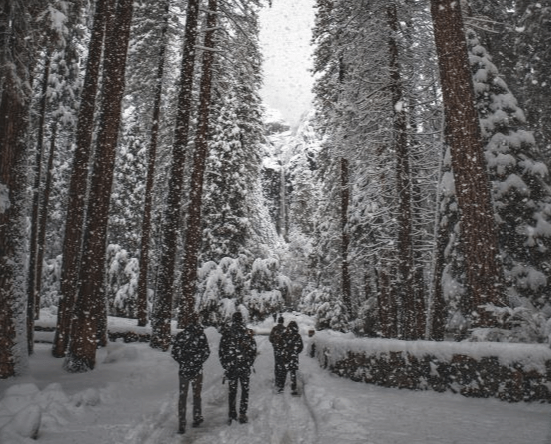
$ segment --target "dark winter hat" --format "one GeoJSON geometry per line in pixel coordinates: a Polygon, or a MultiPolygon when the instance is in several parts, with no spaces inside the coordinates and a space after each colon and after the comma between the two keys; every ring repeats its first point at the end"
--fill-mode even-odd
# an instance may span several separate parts
{"type": "Polygon", "coordinates": [[[285,323],[284,322],[284,319],[281,315],[278,319],[278,323],[281,324],[285,323]]]}
{"type": "Polygon", "coordinates": [[[243,316],[241,312],[239,311],[237,311],[233,313],[232,317],[232,321],[235,323],[243,323],[243,316]]]}

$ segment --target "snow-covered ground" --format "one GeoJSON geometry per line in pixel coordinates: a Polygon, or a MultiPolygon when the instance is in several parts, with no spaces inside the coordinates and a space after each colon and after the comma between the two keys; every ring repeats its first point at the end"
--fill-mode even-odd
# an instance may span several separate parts
{"type": "MultiPolygon", "coordinates": [[[[198,428],[189,428],[185,435],[176,435],[178,386],[177,365],[169,354],[154,350],[144,343],[110,343],[108,347],[98,351],[98,364],[94,371],[83,374],[68,374],[61,369],[62,361],[50,356],[51,344],[37,344],[35,353],[30,359],[29,375],[0,381],[0,444],[40,443],[47,444],[77,443],[82,444],[180,444],[185,443],[224,444],[228,443],[251,444],[301,443],[306,444],[452,444],[551,444],[551,404],[507,403],[493,399],[472,399],[448,393],[421,392],[384,388],[342,379],[320,368],[315,360],[307,356],[308,338],[304,335],[306,346],[300,361],[301,397],[292,397],[288,388],[284,394],[273,393],[273,354],[267,335],[273,324],[271,320],[253,327],[256,331],[259,354],[251,380],[249,423],[227,425],[227,384],[222,383],[222,369],[218,361],[219,333],[213,328],[206,329],[212,352],[205,366],[205,379],[203,391],[203,413],[206,421],[198,428]],[[33,425],[40,424],[37,441],[22,437],[33,425]]],[[[297,318],[304,334],[312,323],[308,318],[287,316],[286,321],[297,318]]]]}

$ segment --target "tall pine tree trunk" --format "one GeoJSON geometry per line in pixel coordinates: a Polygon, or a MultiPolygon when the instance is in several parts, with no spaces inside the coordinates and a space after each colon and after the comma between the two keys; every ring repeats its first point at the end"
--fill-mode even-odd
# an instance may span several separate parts
{"type": "Polygon", "coordinates": [[[0,103],[0,291],[0,378],[9,378],[17,373],[17,348],[21,339],[23,326],[18,323],[24,316],[24,293],[19,276],[23,276],[22,251],[24,233],[22,229],[23,223],[24,190],[26,185],[24,178],[25,143],[22,143],[27,122],[27,101],[18,94],[18,89],[12,78],[7,78],[4,83],[0,103]]]}
{"type": "Polygon", "coordinates": [[[37,298],[36,299],[35,317],[37,320],[40,306],[40,296],[42,285],[42,274],[45,249],[46,233],[48,212],[49,200],[51,192],[51,188],[53,171],[53,162],[56,144],[57,130],[57,121],[53,125],[50,142],[48,161],[46,169],[46,176],[43,188],[42,199],[38,221],[37,255],[36,264],[36,281],[35,285],[37,298]]]}
{"type": "Polygon", "coordinates": [[[209,0],[208,5],[207,30],[205,34],[201,81],[200,88],[199,120],[196,134],[190,190],[190,201],[185,246],[185,253],[182,277],[182,285],[183,293],[179,313],[178,322],[180,329],[188,324],[191,314],[194,310],[195,300],[195,292],[197,284],[197,272],[198,256],[201,245],[202,231],[202,223],[201,214],[205,166],[208,153],[209,131],[209,124],[215,40],[215,35],[217,23],[217,0],[209,0]]]}
{"type": "Polygon", "coordinates": [[[176,259],[179,222],[182,205],[186,152],[189,139],[190,118],[191,118],[196,45],[198,29],[199,0],[189,0],[186,20],[177,115],[174,139],[172,165],[169,180],[162,232],[161,245],[162,255],[160,261],[157,279],[157,285],[151,322],[152,330],[150,346],[165,351],[169,348],[171,339],[171,330],[170,326],[174,288],[174,272],[176,259]]]}
{"type": "Polygon", "coordinates": [[[497,235],[486,167],[481,140],[481,133],[478,114],[474,106],[475,100],[471,73],[469,64],[460,3],[454,0],[431,0],[431,6],[442,88],[445,118],[445,136],[451,150],[453,174],[454,173],[461,224],[461,238],[466,261],[466,272],[471,298],[468,309],[478,315],[473,324],[482,327],[494,326],[495,322],[482,306],[488,304],[505,305],[502,282],[501,269],[498,263],[497,235]]]}
{"type": "Polygon", "coordinates": [[[350,241],[350,235],[348,229],[348,210],[350,199],[350,184],[349,163],[347,159],[341,157],[340,161],[341,185],[341,257],[341,267],[342,291],[343,303],[346,308],[349,319],[352,314],[351,281],[349,268],[348,253],[350,241]]]}
{"type": "Polygon", "coordinates": [[[89,164],[90,160],[96,101],[105,28],[107,5],[108,0],[97,0],[92,31],[89,45],[85,76],[80,101],[76,137],[76,146],[73,161],[72,173],[69,186],[67,212],[62,253],[62,263],[60,289],[60,299],[58,305],[58,315],[52,350],[53,357],[64,357],[69,341],[72,315],[76,298],[78,277],[81,254],[82,237],[85,215],[85,200],[87,191],[89,164]]]}
{"type": "Polygon", "coordinates": [[[139,263],[140,268],[139,273],[137,296],[137,308],[138,326],[145,326],[147,323],[147,302],[148,280],[149,258],[149,249],[151,229],[151,219],[156,156],[157,149],[162,93],[165,55],[167,44],[167,35],[170,1],[166,0],[165,4],[160,43],[153,109],[152,121],[152,125],[148,150],[148,165],[145,194],[145,198],[142,222],[141,245],[139,263]]]}
{"type": "Polygon", "coordinates": [[[26,295],[24,277],[24,219],[26,180],[26,144],[25,137],[27,133],[28,115],[31,91],[28,87],[34,62],[34,51],[29,45],[29,26],[35,18],[36,10],[31,7],[37,5],[33,2],[25,3],[4,2],[0,8],[0,378],[7,378],[15,375],[24,368],[27,355],[25,316],[26,295]]]}
{"type": "Polygon", "coordinates": [[[46,52],[44,62],[44,71],[41,86],[41,92],[36,152],[34,170],[34,177],[32,195],[31,224],[29,247],[29,256],[27,280],[27,341],[29,354],[33,354],[34,334],[34,321],[38,306],[37,300],[38,296],[36,289],[37,277],[37,261],[39,216],[40,208],[40,188],[42,172],[44,131],[47,101],[47,92],[51,60],[49,48],[46,52]]]}
{"type": "Polygon", "coordinates": [[[440,218],[437,222],[437,226],[433,279],[433,289],[431,298],[429,322],[430,322],[429,339],[440,341],[444,340],[447,315],[442,285],[442,276],[444,271],[445,253],[445,249],[449,240],[449,232],[448,223],[444,224],[440,218]]]}
{"type": "Polygon", "coordinates": [[[393,113],[393,130],[394,146],[396,154],[396,179],[398,203],[398,226],[397,243],[398,265],[397,288],[400,309],[398,326],[399,334],[405,339],[416,339],[416,323],[417,319],[415,303],[415,294],[413,288],[413,269],[414,271],[412,244],[411,182],[407,134],[407,123],[403,91],[403,86],[400,71],[397,35],[399,28],[396,6],[393,2],[387,8],[387,17],[390,29],[389,49],[390,55],[390,72],[393,113]]]}
{"type": "Polygon", "coordinates": [[[98,330],[106,318],[106,303],[104,282],[108,219],[116,150],[121,117],[122,100],[125,86],[125,71],[133,8],[133,0],[120,0],[112,18],[108,18],[106,37],[102,95],[103,107],[88,200],[88,218],[84,234],[82,262],[80,267],[78,293],[71,330],[71,339],[64,367],[67,371],[78,372],[94,369],[98,330]]]}

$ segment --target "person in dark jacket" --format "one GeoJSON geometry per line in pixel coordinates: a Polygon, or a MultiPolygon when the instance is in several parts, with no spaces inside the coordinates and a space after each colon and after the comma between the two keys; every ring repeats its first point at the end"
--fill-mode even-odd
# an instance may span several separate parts
{"type": "Polygon", "coordinates": [[[193,313],[187,326],[180,332],[175,337],[173,342],[172,355],[176,361],[180,364],[179,371],[179,383],[180,381],[178,412],[179,416],[179,426],[178,433],[185,433],[186,423],[186,410],[187,398],[190,382],[192,386],[193,400],[193,427],[199,426],[203,421],[201,405],[201,395],[203,379],[203,365],[210,354],[209,344],[203,328],[200,324],[197,314],[193,313]]]}
{"type": "Polygon", "coordinates": [[[219,356],[220,362],[225,372],[225,377],[228,381],[229,389],[229,415],[228,424],[238,419],[240,423],[244,423],[248,422],[247,414],[249,393],[249,384],[251,369],[256,357],[257,351],[257,347],[252,332],[246,328],[241,312],[235,312],[232,317],[232,322],[230,327],[224,330],[220,341],[219,350],[219,356]],[[238,382],[241,386],[241,394],[239,410],[239,419],[237,416],[236,403],[238,382]]]}
{"type": "MultiPolygon", "coordinates": [[[[283,335],[283,342],[285,361],[285,368],[287,373],[288,371],[290,375],[292,395],[298,395],[297,386],[297,377],[296,372],[299,366],[299,355],[303,349],[303,341],[299,331],[298,324],[294,321],[290,321],[283,335]]],[[[286,372],[283,381],[283,385],[285,384],[286,372]]]]}
{"type": "Polygon", "coordinates": [[[270,332],[269,340],[273,347],[275,364],[274,368],[275,380],[275,387],[278,392],[283,392],[286,374],[284,350],[283,335],[285,331],[284,318],[280,316],[277,323],[270,332]]]}

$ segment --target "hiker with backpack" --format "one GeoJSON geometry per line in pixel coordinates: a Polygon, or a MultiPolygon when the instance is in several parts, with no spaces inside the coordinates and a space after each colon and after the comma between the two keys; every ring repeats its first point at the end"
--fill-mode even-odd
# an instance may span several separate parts
{"type": "Polygon", "coordinates": [[[297,372],[299,365],[299,355],[303,349],[303,341],[299,331],[298,324],[294,321],[290,321],[283,335],[283,350],[285,362],[285,369],[286,371],[283,377],[283,383],[282,387],[284,386],[287,372],[289,372],[291,384],[292,395],[298,395],[297,386],[297,372]]]}
{"type": "Polygon", "coordinates": [[[278,393],[283,393],[286,374],[284,349],[283,336],[285,331],[284,318],[280,316],[276,325],[272,329],[269,336],[269,340],[272,345],[274,353],[274,363],[275,387],[278,393]]]}
{"type": "Polygon", "coordinates": [[[183,434],[186,428],[186,412],[187,396],[190,383],[192,387],[193,409],[193,420],[192,427],[198,427],[203,421],[201,405],[201,395],[203,379],[203,365],[210,354],[210,350],[207,338],[201,325],[197,314],[193,313],[190,317],[189,322],[182,331],[176,335],[173,342],[172,353],[173,358],[179,363],[179,400],[178,407],[179,423],[178,433],[183,434]]]}
{"type": "Polygon", "coordinates": [[[238,311],[233,314],[231,326],[225,329],[220,340],[219,351],[219,356],[220,362],[225,372],[225,377],[228,381],[229,389],[229,414],[228,425],[237,420],[242,423],[248,423],[247,415],[249,392],[249,384],[251,369],[256,357],[257,351],[257,346],[252,331],[248,330],[245,326],[242,313],[238,311]],[[238,383],[241,385],[241,395],[239,409],[239,417],[237,416],[236,403],[238,383]]]}

